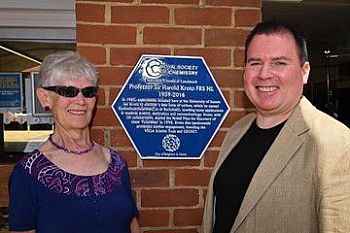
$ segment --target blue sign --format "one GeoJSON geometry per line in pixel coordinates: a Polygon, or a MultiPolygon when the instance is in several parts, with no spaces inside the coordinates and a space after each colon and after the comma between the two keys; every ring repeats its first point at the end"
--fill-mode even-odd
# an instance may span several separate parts
{"type": "Polygon", "coordinates": [[[9,111],[12,112],[21,112],[22,108],[22,82],[21,73],[0,73],[0,111],[5,112],[9,111]]]}
{"type": "Polygon", "coordinates": [[[142,55],[119,94],[112,105],[113,109],[141,158],[148,159],[200,159],[228,113],[229,107],[214,79],[203,58],[196,57],[142,55]]]}

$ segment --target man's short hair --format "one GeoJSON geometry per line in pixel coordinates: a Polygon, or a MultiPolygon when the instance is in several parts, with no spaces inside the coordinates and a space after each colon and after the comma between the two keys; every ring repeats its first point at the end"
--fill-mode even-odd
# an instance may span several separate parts
{"type": "Polygon", "coordinates": [[[245,64],[247,61],[247,52],[250,44],[255,35],[268,35],[277,34],[290,33],[293,37],[296,43],[298,50],[299,59],[302,66],[307,60],[308,62],[308,55],[306,41],[305,36],[301,29],[298,26],[277,20],[269,20],[260,23],[256,25],[247,38],[246,42],[245,43],[245,64]]]}

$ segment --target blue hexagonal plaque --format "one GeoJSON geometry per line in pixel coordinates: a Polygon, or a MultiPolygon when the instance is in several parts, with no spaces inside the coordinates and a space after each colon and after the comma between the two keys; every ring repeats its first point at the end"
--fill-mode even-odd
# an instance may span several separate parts
{"type": "Polygon", "coordinates": [[[113,109],[141,158],[146,159],[200,159],[228,113],[229,107],[203,58],[198,57],[142,55],[119,94],[112,105],[113,109]]]}

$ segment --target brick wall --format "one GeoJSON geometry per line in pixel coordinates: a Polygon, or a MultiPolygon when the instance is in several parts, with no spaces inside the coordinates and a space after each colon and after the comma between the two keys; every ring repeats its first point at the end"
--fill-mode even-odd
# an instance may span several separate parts
{"type": "Polygon", "coordinates": [[[244,94],[242,86],[242,75],[245,38],[251,29],[261,18],[261,0],[129,0],[83,1],[77,0],[76,4],[77,18],[77,48],[79,52],[93,62],[98,67],[100,75],[100,90],[96,117],[94,118],[92,130],[93,137],[97,142],[114,148],[122,154],[129,164],[132,184],[137,204],[140,211],[140,222],[142,232],[153,233],[177,233],[198,232],[202,217],[207,185],[224,137],[227,130],[235,121],[245,115],[252,107],[244,94]],[[201,160],[141,160],[137,155],[132,145],[117,119],[113,114],[110,106],[126,80],[141,54],[186,55],[203,56],[206,61],[231,108],[229,115],[208,148],[201,160]]]}

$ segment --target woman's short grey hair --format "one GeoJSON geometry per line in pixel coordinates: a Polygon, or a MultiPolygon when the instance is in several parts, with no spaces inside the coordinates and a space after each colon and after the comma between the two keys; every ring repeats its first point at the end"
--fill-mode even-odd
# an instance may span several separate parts
{"type": "Polygon", "coordinates": [[[83,57],[78,53],[73,51],[61,51],[49,55],[45,57],[40,67],[39,75],[40,77],[39,85],[44,87],[57,85],[61,85],[62,81],[67,80],[72,80],[76,81],[81,80],[86,80],[91,81],[94,86],[97,86],[98,81],[98,77],[96,69],[88,60],[83,57]]]}

